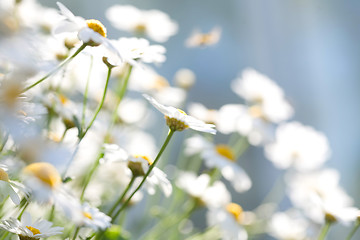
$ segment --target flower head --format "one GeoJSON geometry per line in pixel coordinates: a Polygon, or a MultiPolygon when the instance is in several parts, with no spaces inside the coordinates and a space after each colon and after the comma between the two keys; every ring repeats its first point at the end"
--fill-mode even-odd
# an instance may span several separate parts
{"type": "Polygon", "coordinates": [[[216,132],[215,128],[214,130],[215,125],[211,124],[207,124],[199,120],[187,115],[184,111],[175,108],[170,106],[166,106],[159,103],[153,98],[149,96],[144,94],[143,96],[156,108],[162,113],[165,115],[166,123],[172,131],[182,131],[185,129],[190,128],[198,131],[207,132],[213,134],[217,133],[216,132]]]}
{"type": "Polygon", "coordinates": [[[28,212],[24,212],[24,213],[20,221],[14,218],[10,218],[9,220],[3,220],[1,224],[0,223],[0,228],[13,233],[18,234],[21,240],[31,240],[43,238],[47,238],[51,236],[62,234],[63,227],[52,227],[52,223],[48,221],[39,219],[34,222],[33,223],[31,217],[28,212]]]}

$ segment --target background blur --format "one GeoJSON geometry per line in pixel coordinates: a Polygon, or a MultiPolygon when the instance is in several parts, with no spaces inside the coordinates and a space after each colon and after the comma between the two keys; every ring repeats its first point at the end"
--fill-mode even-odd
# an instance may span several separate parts
{"type": "MultiPolygon", "coordinates": [[[[158,9],[167,13],[179,24],[179,33],[163,45],[167,48],[167,60],[157,71],[170,80],[178,69],[186,67],[194,71],[197,76],[197,83],[190,93],[190,100],[203,103],[209,108],[218,108],[227,103],[239,103],[240,99],[230,90],[230,83],[245,67],[251,67],[268,76],[284,89],[286,95],[295,109],[294,119],[325,133],[332,148],[332,156],[327,166],[340,170],[342,185],[357,202],[356,207],[360,205],[358,184],[359,180],[360,127],[359,123],[360,115],[360,80],[360,1],[356,0],[216,0],[127,0],[106,0],[102,1],[88,0],[62,0],[63,3],[76,14],[88,18],[97,18],[107,26],[110,39],[130,35],[113,29],[105,17],[105,10],[113,4],[132,4],[141,9],[158,9]],[[217,45],[207,48],[186,48],[183,43],[196,27],[206,32],[215,25],[222,27],[222,37],[217,45]]],[[[254,182],[252,190],[240,196],[238,200],[245,208],[250,210],[259,204],[281,171],[276,170],[269,161],[265,161],[261,148],[251,148],[242,160],[242,164],[254,182]]],[[[56,7],[55,1],[41,0],[44,5],[56,7]]],[[[341,239],[341,237],[331,234],[332,239],[341,239]]]]}

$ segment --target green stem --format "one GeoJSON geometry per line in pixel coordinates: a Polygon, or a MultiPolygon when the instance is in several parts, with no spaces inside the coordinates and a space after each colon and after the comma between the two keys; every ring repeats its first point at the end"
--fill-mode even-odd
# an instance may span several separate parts
{"type": "Polygon", "coordinates": [[[74,235],[72,239],[72,240],[76,240],[76,238],[79,232],[80,228],[81,227],[76,227],[76,231],[75,229],[74,235]]]}
{"type": "Polygon", "coordinates": [[[52,222],[54,217],[55,209],[55,205],[53,204],[50,211],[49,217],[49,221],[52,222]]]}
{"type": "Polygon", "coordinates": [[[346,238],[346,240],[350,240],[354,235],[360,226],[360,220],[356,220],[355,224],[353,228],[349,234],[346,238]]]}
{"type": "Polygon", "coordinates": [[[21,220],[21,218],[22,216],[29,204],[29,200],[28,202],[27,200],[24,206],[17,219],[20,220],[21,220]]]}
{"type": "Polygon", "coordinates": [[[112,67],[108,66],[108,70],[106,82],[102,98],[100,103],[95,113],[95,114],[90,122],[88,126],[84,132],[85,133],[82,133],[80,138],[82,139],[86,134],[91,127],[98,115],[104,103],[108,87],[108,85],[111,73],[112,67]]]}
{"type": "Polygon", "coordinates": [[[107,215],[111,217],[111,216],[116,209],[118,205],[120,205],[127,193],[130,189],[134,182],[136,178],[136,177],[133,176],[130,181],[126,188],[122,194],[117,201],[109,211],[107,215]]]}
{"type": "Polygon", "coordinates": [[[1,153],[4,148],[8,140],[9,134],[10,133],[6,133],[3,139],[1,139],[2,141],[2,143],[0,147],[0,151],[1,153]]]}
{"type": "Polygon", "coordinates": [[[84,94],[83,103],[82,115],[81,122],[81,128],[82,130],[85,124],[85,116],[87,101],[88,91],[90,79],[92,67],[93,67],[93,58],[91,55],[90,65],[87,80],[84,94]]]}
{"type": "Polygon", "coordinates": [[[36,82],[27,87],[22,90],[22,94],[23,93],[29,90],[39,84],[45,80],[50,76],[55,73],[68,63],[82,51],[87,45],[88,44],[84,44],[80,46],[80,47],[73,55],[69,57],[60,64],[54,69],[47,74],[42,78],[36,82]]]}
{"type": "Polygon", "coordinates": [[[133,66],[128,64],[127,63],[128,69],[127,74],[125,78],[124,77],[124,82],[123,82],[121,90],[119,94],[119,100],[121,103],[122,98],[124,97],[127,90],[127,88],[129,80],[132,70],[133,66]]]}
{"type": "Polygon", "coordinates": [[[332,223],[330,221],[326,221],[324,226],[322,228],[319,235],[318,240],[324,240],[329,230],[332,223]]]}
{"type": "Polygon", "coordinates": [[[92,177],[92,176],[97,168],[100,162],[100,160],[104,155],[103,151],[102,150],[95,162],[89,173],[86,175],[85,184],[84,184],[80,198],[81,201],[85,200],[84,199],[83,200],[85,192],[85,191],[92,177]]]}
{"type": "Polygon", "coordinates": [[[6,231],[0,240],[2,240],[6,239],[7,235],[8,237],[9,232],[7,231],[6,231]]]}
{"type": "Polygon", "coordinates": [[[232,148],[234,152],[235,158],[236,159],[237,159],[246,151],[249,146],[249,143],[246,137],[241,136],[236,142],[232,148]]]}
{"type": "Polygon", "coordinates": [[[175,131],[174,131],[170,129],[167,137],[164,143],[154,161],[150,166],[144,177],[139,185],[135,190],[124,203],[121,208],[117,211],[113,218],[113,222],[121,212],[125,209],[132,198],[136,193],[142,186],[145,182],[150,173],[155,166],[158,161],[159,161],[160,157],[168,144],[171,138],[175,131]]]}

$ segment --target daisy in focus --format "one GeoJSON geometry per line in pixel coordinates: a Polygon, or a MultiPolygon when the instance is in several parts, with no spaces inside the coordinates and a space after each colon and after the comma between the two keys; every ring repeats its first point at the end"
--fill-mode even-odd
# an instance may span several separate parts
{"type": "Polygon", "coordinates": [[[234,153],[232,149],[228,146],[223,144],[215,145],[210,142],[200,135],[196,135],[186,140],[185,153],[189,155],[200,153],[203,159],[206,166],[210,168],[219,168],[223,177],[229,181],[230,181],[234,188],[238,192],[243,192],[249,190],[251,187],[252,183],[249,177],[246,173],[236,162],[236,158],[234,153]]]}
{"type": "Polygon", "coordinates": [[[121,59],[121,55],[107,38],[107,31],[103,24],[99,21],[94,19],[85,20],[85,19],[79,16],[75,16],[69,9],[59,2],[57,2],[58,7],[59,7],[61,14],[66,18],[58,24],[53,31],[54,34],[57,34],[69,32],[76,32],[79,39],[86,45],[93,46],[97,46],[102,45],[106,47],[112,53],[113,57],[117,57],[117,58],[121,59]]]}
{"type": "Polygon", "coordinates": [[[207,33],[202,33],[202,32],[198,30],[194,30],[190,37],[186,40],[185,45],[190,48],[195,47],[205,47],[214,45],[218,43],[221,37],[221,33],[222,31],[220,27],[217,26],[215,27],[207,33]]]}
{"type": "Polygon", "coordinates": [[[144,94],[143,96],[157,109],[162,113],[165,115],[166,123],[172,131],[182,131],[188,128],[190,128],[197,131],[205,132],[213,134],[216,134],[215,125],[211,124],[207,124],[193,117],[189,116],[183,111],[170,106],[166,106],[159,103],[153,98],[149,96],[144,94]]]}
{"type": "Polygon", "coordinates": [[[178,27],[177,23],[170,19],[170,17],[165,13],[158,10],[140,10],[133,6],[127,5],[115,5],[106,10],[106,15],[109,20],[114,27],[118,29],[134,33],[138,35],[146,35],[151,39],[158,42],[166,42],[169,38],[177,33],[178,27]]]}
{"type": "Polygon", "coordinates": [[[32,222],[31,216],[28,212],[24,212],[22,217],[20,221],[14,218],[10,218],[9,220],[3,220],[0,225],[0,229],[1,228],[9,232],[17,234],[21,240],[33,240],[43,238],[47,238],[51,236],[58,235],[62,234],[63,227],[52,227],[53,223],[48,221],[39,219],[34,222],[32,222]]]}

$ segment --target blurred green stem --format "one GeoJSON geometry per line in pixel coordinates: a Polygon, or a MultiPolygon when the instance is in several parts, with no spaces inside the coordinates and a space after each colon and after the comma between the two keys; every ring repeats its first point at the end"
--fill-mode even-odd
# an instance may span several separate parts
{"type": "Polygon", "coordinates": [[[360,220],[358,219],[357,219],[353,228],[349,234],[346,238],[346,240],[350,240],[354,235],[360,226],[360,220]]]}
{"type": "Polygon", "coordinates": [[[82,113],[81,124],[81,128],[82,130],[85,124],[85,120],[86,108],[88,96],[88,91],[90,79],[92,69],[93,65],[93,56],[91,56],[90,63],[90,65],[87,80],[84,94],[83,103],[82,113]]]}
{"type": "Polygon", "coordinates": [[[326,221],[320,232],[319,236],[317,240],[323,240],[325,239],[328,232],[331,226],[332,222],[328,221],[326,221]]]}

